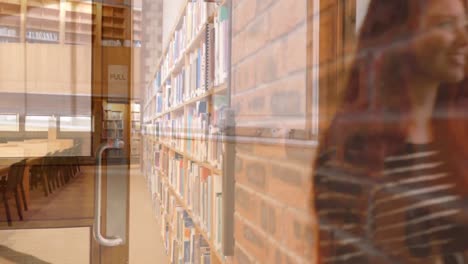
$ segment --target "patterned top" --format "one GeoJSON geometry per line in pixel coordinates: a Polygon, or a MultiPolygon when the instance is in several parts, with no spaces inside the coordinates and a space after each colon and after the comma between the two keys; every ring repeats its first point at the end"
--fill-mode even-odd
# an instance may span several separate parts
{"type": "Polygon", "coordinates": [[[320,223],[320,251],[322,263],[345,264],[388,263],[455,264],[468,263],[468,259],[464,252],[468,245],[468,222],[463,218],[465,199],[457,190],[457,185],[442,156],[432,144],[418,145],[408,144],[400,154],[386,158],[384,168],[378,179],[370,179],[328,162],[318,168],[315,177],[315,186],[316,194],[315,205],[320,223]]]}

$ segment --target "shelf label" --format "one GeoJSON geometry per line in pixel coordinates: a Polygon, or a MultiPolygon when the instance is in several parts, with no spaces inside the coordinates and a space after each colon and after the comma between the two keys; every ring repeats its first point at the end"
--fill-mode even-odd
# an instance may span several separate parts
{"type": "Polygon", "coordinates": [[[114,95],[126,97],[128,96],[128,87],[129,83],[128,76],[128,66],[126,65],[109,65],[108,68],[108,87],[109,95],[114,95]]]}

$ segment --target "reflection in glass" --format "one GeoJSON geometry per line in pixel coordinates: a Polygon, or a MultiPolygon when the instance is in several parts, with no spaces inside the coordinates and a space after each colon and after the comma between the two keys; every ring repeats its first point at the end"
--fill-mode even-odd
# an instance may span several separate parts
{"type": "Polygon", "coordinates": [[[60,119],[60,131],[65,132],[91,132],[92,130],[91,121],[91,117],[78,116],[78,117],[65,116],[61,116],[60,119]]]}
{"type": "Polygon", "coordinates": [[[15,132],[19,131],[19,124],[18,115],[16,114],[0,114],[0,131],[10,131],[15,132]]]}
{"type": "Polygon", "coordinates": [[[49,127],[50,116],[26,116],[25,123],[25,130],[28,131],[48,131],[49,127]]]}

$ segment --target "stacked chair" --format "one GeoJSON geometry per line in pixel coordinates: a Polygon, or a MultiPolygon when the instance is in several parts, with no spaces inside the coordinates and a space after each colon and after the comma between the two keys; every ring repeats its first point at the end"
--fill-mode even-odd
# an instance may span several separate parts
{"type": "MultiPolygon", "coordinates": [[[[68,149],[49,153],[29,168],[30,178],[30,190],[37,189],[41,185],[45,196],[48,196],[71,181],[80,171],[80,166],[78,156],[80,146],[77,145],[68,149]]],[[[13,224],[10,209],[10,200],[15,200],[18,215],[20,220],[23,220],[23,207],[27,212],[28,208],[23,183],[23,178],[25,173],[26,163],[26,159],[11,165],[8,175],[0,178],[0,198],[4,205],[9,227],[13,224]]]]}
{"type": "Polygon", "coordinates": [[[39,184],[42,184],[44,195],[47,196],[70,181],[73,178],[80,172],[80,167],[78,158],[79,144],[73,147],[68,149],[47,154],[39,164],[31,166],[30,172],[31,174],[31,189],[37,188],[39,184]]]}

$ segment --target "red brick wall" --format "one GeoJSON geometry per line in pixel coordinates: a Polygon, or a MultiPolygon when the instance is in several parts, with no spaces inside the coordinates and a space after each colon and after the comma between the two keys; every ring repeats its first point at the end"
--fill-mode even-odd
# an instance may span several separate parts
{"type": "MultiPolygon", "coordinates": [[[[232,79],[233,106],[236,112],[236,126],[243,128],[283,128],[305,130],[309,121],[307,117],[307,73],[306,69],[307,57],[307,0],[233,0],[232,79]]],[[[309,208],[311,196],[311,164],[315,148],[296,145],[282,139],[273,140],[273,144],[264,144],[254,140],[255,143],[238,143],[236,147],[235,230],[236,245],[234,263],[314,263],[313,245],[314,241],[313,222],[309,208]]]]}
{"type": "Polygon", "coordinates": [[[297,0],[293,1],[283,0],[234,0],[233,19],[233,47],[232,52],[233,76],[232,80],[234,97],[233,105],[236,110],[238,126],[257,126],[261,123],[262,127],[284,127],[305,129],[306,97],[306,91],[305,87],[306,79],[306,19],[306,0],[297,0]]]}

